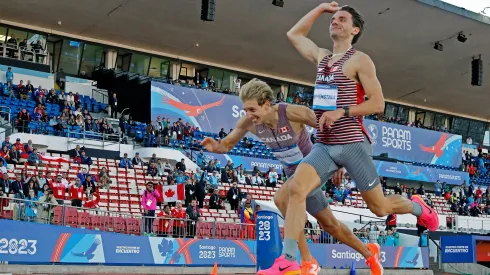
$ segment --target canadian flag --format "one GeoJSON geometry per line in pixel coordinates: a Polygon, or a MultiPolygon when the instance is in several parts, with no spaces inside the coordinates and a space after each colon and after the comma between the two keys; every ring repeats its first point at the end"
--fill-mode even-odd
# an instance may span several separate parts
{"type": "Polygon", "coordinates": [[[282,133],[288,132],[289,131],[289,127],[287,126],[279,128],[279,132],[282,133]]]}
{"type": "Polygon", "coordinates": [[[180,200],[184,200],[185,198],[185,184],[178,184],[176,185],[164,185],[162,189],[163,191],[163,198],[164,202],[174,202],[180,200]]]}
{"type": "Polygon", "coordinates": [[[46,155],[39,154],[41,160],[45,161],[60,162],[64,162],[69,163],[72,162],[68,159],[67,159],[60,157],[44,156],[46,155]]]}

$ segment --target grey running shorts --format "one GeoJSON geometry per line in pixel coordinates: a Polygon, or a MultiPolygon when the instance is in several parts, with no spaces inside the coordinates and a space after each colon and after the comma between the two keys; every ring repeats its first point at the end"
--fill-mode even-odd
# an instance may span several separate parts
{"type": "Polygon", "coordinates": [[[308,196],[312,196],[318,192],[321,188],[332,176],[335,171],[340,167],[344,167],[356,184],[357,189],[362,192],[369,191],[379,184],[380,180],[372,159],[372,147],[366,136],[364,142],[360,142],[338,145],[329,145],[321,143],[315,143],[311,152],[301,161],[312,166],[316,171],[320,178],[321,185],[311,192],[308,196]]]}

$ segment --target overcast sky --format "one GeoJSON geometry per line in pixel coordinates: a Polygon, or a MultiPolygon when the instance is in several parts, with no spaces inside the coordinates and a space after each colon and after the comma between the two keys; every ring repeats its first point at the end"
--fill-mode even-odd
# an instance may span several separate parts
{"type": "MultiPolygon", "coordinates": [[[[468,10],[478,13],[480,13],[485,7],[490,7],[490,1],[490,0],[441,0],[443,1],[451,4],[457,6],[462,7],[468,10]]],[[[490,8],[488,8],[486,11],[487,16],[489,16],[490,14],[490,8]]]]}

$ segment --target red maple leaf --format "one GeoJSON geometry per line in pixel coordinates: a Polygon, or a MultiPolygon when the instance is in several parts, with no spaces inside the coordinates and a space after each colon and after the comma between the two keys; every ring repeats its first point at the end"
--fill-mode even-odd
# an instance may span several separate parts
{"type": "Polygon", "coordinates": [[[174,189],[169,188],[165,193],[165,194],[168,198],[172,198],[175,194],[176,193],[172,190],[174,189]]]}

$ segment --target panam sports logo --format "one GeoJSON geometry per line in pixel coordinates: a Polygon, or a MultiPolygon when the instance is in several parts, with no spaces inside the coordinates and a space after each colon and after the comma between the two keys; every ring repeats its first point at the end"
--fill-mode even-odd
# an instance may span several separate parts
{"type": "Polygon", "coordinates": [[[381,126],[381,134],[377,126],[373,124],[369,124],[367,128],[368,133],[370,136],[374,147],[378,144],[379,138],[381,135],[381,146],[387,148],[399,149],[400,150],[409,151],[412,149],[411,142],[411,132],[400,128],[385,126],[386,125],[381,126]]]}

